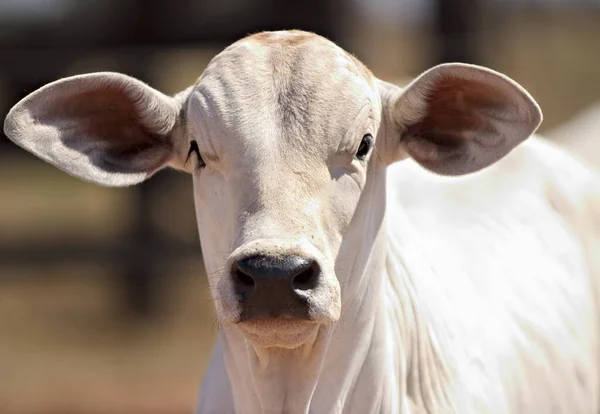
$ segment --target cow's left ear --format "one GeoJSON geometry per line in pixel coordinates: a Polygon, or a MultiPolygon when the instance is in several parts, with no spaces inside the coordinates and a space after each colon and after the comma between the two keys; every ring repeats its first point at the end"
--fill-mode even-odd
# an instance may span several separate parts
{"type": "Polygon", "coordinates": [[[439,65],[423,73],[404,89],[383,82],[379,84],[386,126],[384,139],[386,152],[384,159],[391,162],[410,156],[428,170],[444,175],[459,175],[474,172],[492,164],[507,154],[536,130],[542,121],[542,114],[538,105],[526,90],[509,78],[497,72],[479,66],[453,63],[439,65]]]}

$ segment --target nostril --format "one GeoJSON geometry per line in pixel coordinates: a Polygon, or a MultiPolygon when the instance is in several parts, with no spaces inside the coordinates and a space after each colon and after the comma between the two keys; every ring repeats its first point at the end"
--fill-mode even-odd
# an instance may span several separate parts
{"type": "Polygon", "coordinates": [[[234,273],[234,275],[238,282],[242,285],[248,287],[254,287],[255,283],[253,278],[250,276],[244,273],[240,270],[236,269],[234,273]]]}
{"type": "Polygon", "coordinates": [[[243,271],[234,263],[231,274],[233,279],[234,289],[237,294],[240,295],[241,299],[247,299],[251,295],[254,290],[255,286],[255,281],[253,277],[243,271]]]}
{"type": "Polygon", "coordinates": [[[235,291],[242,299],[246,299],[253,295],[261,296],[276,294],[286,295],[294,291],[314,289],[317,285],[321,269],[315,260],[295,255],[268,256],[264,255],[252,255],[241,259],[234,262],[231,268],[231,276],[235,291]]]}
{"type": "Polygon", "coordinates": [[[307,290],[312,289],[316,287],[319,272],[318,267],[314,261],[307,269],[296,275],[293,279],[292,284],[294,289],[299,290],[307,290]]]}

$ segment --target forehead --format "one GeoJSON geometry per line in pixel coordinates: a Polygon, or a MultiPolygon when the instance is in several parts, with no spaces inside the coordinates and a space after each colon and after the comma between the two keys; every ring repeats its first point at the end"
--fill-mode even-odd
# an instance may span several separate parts
{"type": "Polygon", "coordinates": [[[274,140],[278,142],[299,141],[322,145],[330,145],[340,142],[341,135],[352,126],[358,116],[366,111],[377,113],[378,96],[375,92],[373,75],[359,61],[331,42],[317,35],[296,31],[284,32],[267,32],[253,35],[233,44],[213,59],[199,80],[190,98],[190,116],[205,124],[205,129],[212,133],[217,129],[223,142],[224,136],[245,142],[255,140],[262,144],[274,140]]]}

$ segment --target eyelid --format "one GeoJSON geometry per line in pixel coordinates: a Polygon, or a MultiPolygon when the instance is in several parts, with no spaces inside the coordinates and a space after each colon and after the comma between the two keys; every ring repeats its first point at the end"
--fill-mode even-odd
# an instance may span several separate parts
{"type": "Polygon", "coordinates": [[[199,149],[199,148],[198,144],[196,140],[191,140],[189,143],[189,149],[185,162],[186,166],[187,164],[194,153],[197,159],[197,163],[198,165],[194,167],[196,168],[201,168],[205,166],[206,164],[202,155],[199,149]]]}
{"type": "Polygon", "coordinates": [[[361,140],[366,133],[370,133],[374,136],[371,132],[357,132],[360,125],[365,126],[367,131],[370,131],[371,127],[370,123],[366,127],[367,122],[368,119],[372,119],[371,115],[365,117],[365,112],[372,112],[372,107],[370,102],[366,102],[361,108],[343,135],[337,150],[337,153],[354,153],[355,149],[357,149],[360,144],[356,144],[354,139],[350,140],[348,135],[353,134],[359,135],[361,140]]]}
{"type": "Polygon", "coordinates": [[[363,162],[369,159],[371,156],[374,150],[375,146],[375,139],[372,133],[368,132],[362,136],[361,140],[358,144],[354,153],[354,159],[363,162]],[[359,151],[363,142],[367,136],[371,138],[368,139],[369,143],[369,146],[367,152],[363,155],[365,156],[360,156],[358,155],[358,151],[359,151]]]}

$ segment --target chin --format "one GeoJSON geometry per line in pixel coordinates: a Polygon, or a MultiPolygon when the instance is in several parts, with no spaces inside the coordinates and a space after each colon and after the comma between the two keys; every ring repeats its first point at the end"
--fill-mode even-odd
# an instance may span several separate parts
{"type": "Polygon", "coordinates": [[[241,322],[237,324],[250,344],[257,347],[266,348],[296,349],[308,343],[314,342],[319,330],[320,324],[312,321],[286,318],[266,318],[241,322]]]}

